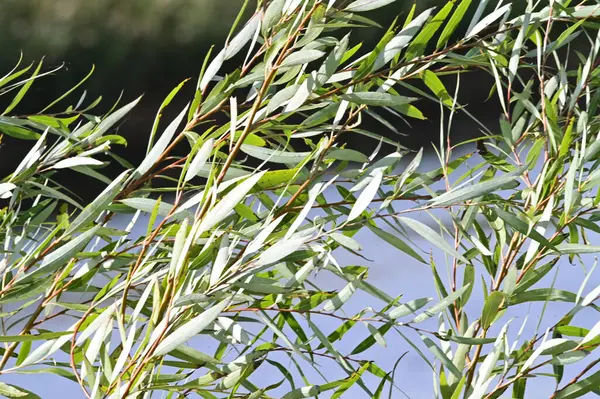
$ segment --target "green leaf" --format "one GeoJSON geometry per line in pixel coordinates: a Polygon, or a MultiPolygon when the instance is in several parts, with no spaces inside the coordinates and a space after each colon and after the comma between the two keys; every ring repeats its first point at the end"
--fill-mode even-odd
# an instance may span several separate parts
{"type": "Polygon", "coordinates": [[[357,0],[349,4],[345,9],[345,11],[356,12],[360,12],[371,11],[392,3],[396,0],[357,0]]]}
{"type": "Polygon", "coordinates": [[[421,298],[410,301],[395,308],[390,311],[388,315],[391,319],[395,319],[411,314],[416,314],[417,309],[418,310],[430,302],[434,298],[427,297],[421,298]]]}
{"type": "Polygon", "coordinates": [[[25,128],[4,123],[4,121],[0,121],[0,126],[2,126],[1,133],[14,138],[22,140],[38,140],[41,136],[40,134],[25,128]]]}
{"type": "Polygon", "coordinates": [[[335,232],[333,232],[328,236],[336,242],[344,247],[357,252],[362,250],[362,248],[359,242],[348,236],[341,233],[335,232]]]}
{"type": "Polygon", "coordinates": [[[448,244],[446,240],[432,229],[424,224],[420,222],[413,219],[402,217],[398,217],[397,219],[437,247],[445,252],[451,256],[456,258],[460,260],[465,263],[469,263],[469,261],[448,244]]]}
{"type": "MultiPolygon", "coordinates": [[[[372,333],[368,337],[358,344],[351,352],[352,355],[362,353],[371,347],[377,342],[377,337],[372,333]]],[[[377,329],[379,336],[383,337],[389,330],[393,325],[392,323],[388,323],[383,325],[377,329]]]]}
{"type": "Polygon", "coordinates": [[[154,356],[162,356],[167,354],[184,344],[212,324],[219,315],[230,303],[232,299],[228,298],[215,305],[181,326],[166,336],[166,338],[161,341],[154,352],[154,356]]]}
{"type": "MultiPolygon", "coordinates": [[[[387,43],[375,62],[374,69],[379,69],[397,56],[410,42],[430,16],[433,8],[429,8],[417,16],[414,20],[410,20],[410,22],[406,23],[402,30],[387,43]]],[[[414,11],[415,7],[413,6],[411,13],[414,11]]],[[[387,83],[382,87],[383,88],[387,87],[387,83]]]]}
{"type": "Polygon", "coordinates": [[[274,150],[270,149],[247,144],[243,144],[240,149],[245,153],[251,156],[259,159],[265,161],[276,163],[293,164],[297,164],[301,162],[311,155],[313,153],[307,152],[288,152],[280,150],[274,150]]]}
{"type": "Polygon", "coordinates": [[[186,106],[175,119],[171,122],[146,156],[142,162],[134,172],[135,177],[140,177],[147,173],[155,164],[168,146],[185,116],[187,111],[188,106],[186,106]]]}
{"type": "Polygon", "coordinates": [[[544,246],[552,249],[557,250],[557,248],[552,244],[543,236],[539,232],[534,229],[530,229],[527,223],[524,222],[518,218],[513,214],[502,210],[496,207],[495,211],[501,219],[512,227],[519,232],[534,240],[538,242],[544,246]]]}
{"type": "Polygon", "coordinates": [[[351,103],[362,105],[381,106],[386,106],[393,107],[407,104],[417,100],[417,98],[394,95],[383,92],[354,92],[356,93],[343,94],[340,98],[351,103]]]}
{"type": "Polygon", "coordinates": [[[298,173],[298,169],[282,169],[280,170],[267,171],[261,178],[256,185],[262,189],[273,188],[285,184],[294,184],[294,179],[298,173]]]}
{"type": "Polygon", "coordinates": [[[482,328],[487,329],[491,326],[494,321],[496,316],[505,297],[504,293],[497,291],[495,291],[489,295],[485,302],[482,313],[481,320],[482,328]]]}
{"type": "Polygon", "coordinates": [[[199,171],[203,168],[211,153],[213,149],[214,144],[214,140],[212,138],[204,142],[202,146],[191,162],[185,176],[184,181],[187,182],[197,175],[199,171]]]}
{"type": "Polygon", "coordinates": [[[423,120],[427,119],[424,115],[419,109],[414,106],[410,104],[406,104],[394,108],[401,113],[412,118],[423,120]]]}
{"type": "Polygon", "coordinates": [[[34,398],[29,393],[24,391],[19,388],[18,388],[13,385],[6,384],[2,382],[0,382],[0,395],[2,395],[8,398],[23,398],[28,397],[32,399],[34,398]]]}
{"type": "Polygon", "coordinates": [[[66,335],[71,335],[74,333],[67,331],[63,332],[54,332],[35,334],[24,335],[10,336],[0,336],[0,342],[29,342],[41,340],[48,340],[60,337],[66,335]]]}
{"type": "Polygon", "coordinates": [[[365,163],[369,162],[369,158],[362,153],[358,151],[349,149],[333,149],[328,151],[326,155],[326,159],[331,159],[345,161],[357,162],[361,163],[365,163]]]}
{"type": "Polygon", "coordinates": [[[106,132],[118,122],[122,119],[137,105],[141,99],[139,96],[137,99],[129,103],[116,111],[112,113],[101,121],[93,132],[93,136],[98,138],[102,136],[106,132]]]}
{"type": "Polygon", "coordinates": [[[263,252],[259,257],[256,263],[257,266],[263,266],[276,263],[281,260],[297,251],[303,246],[307,239],[308,238],[303,237],[298,238],[286,239],[278,241],[273,245],[263,252]]]}
{"type": "Polygon", "coordinates": [[[430,203],[434,206],[446,206],[473,199],[501,188],[505,185],[519,178],[521,174],[526,168],[522,167],[512,172],[486,181],[481,182],[455,190],[447,192],[431,200],[430,203]]]}
{"type": "Polygon", "coordinates": [[[457,8],[452,15],[450,19],[446,25],[439,38],[437,43],[436,48],[440,48],[446,44],[463,19],[467,10],[470,5],[472,0],[462,0],[457,8]]]}
{"type": "Polygon", "coordinates": [[[113,200],[120,191],[125,178],[128,177],[129,171],[125,171],[111,182],[102,193],[101,193],[87,206],[80,213],[71,223],[65,234],[70,234],[76,231],[81,227],[84,227],[98,217],[101,213],[105,211],[107,207],[113,200]]]}
{"type": "Polygon", "coordinates": [[[478,338],[461,336],[451,335],[440,335],[440,339],[454,342],[465,345],[473,346],[474,345],[483,345],[495,342],[497,338],[478,338]]]}
{"type": "Polygon", "coordinates": [[[600,387],[600,370],[586,378],[566,387],[558,392],[552,399],[571,399],[581,397],[587,393],[596,390],[599,385],[600,387]]]}
{"type": "Polygon", "coordinates": [[[189,79],[186,79],[181,82],[173,89],[171,91],[165,98],[162,102],[159,108],[155,117],[149,139],[148,140],[148,144],[146,152],[149,152],[154,142],[155,135],[159,125],[164,109],[171,103],[173,99],[189,79]]]}
{"type": "Polygon", "coordinates": [[[557,251],[562,254],[567,255],[594,254],[600,252],[600,246],[589,245],[581,244],[573,244],[566,243],[562,244],[559,244],[556,248],[557,251]]]}
{"type": "Polygon", "coordinates": [[[295,84],[286,87],[274,94],[267,105],[265,115],[269,115],[275,110],[286,102],[290,100],[296,93],[301,86],[295,84]]]}
{"type": "Polygon", "coordinates": [[[327,312],[331,312],[335,311],[340,308],[343,304],[349,300],[350,298],[356,291],[360,285],[362,280],[362,275],[360,275],[350,282],[343,288],[332,298],[328,300],[324,303],[323,310],[327,312]]]}
{"type": "Polygon", "coordinates": [[[421,73],[421,77],[423,81],[432,92],[447,106],[452,107],[453,105],[453,100],[442,82],[439,78],[432,70],[426,70],[421,73]]]}
{"type": "Polygon", "coordinates": [[[315,397],[320,394],[321,391],[318,385],[311,385],[300,388],[295,389],[285,394],[281,399],[298,399],[315,397]]]}
{"type": "Polygon", "coordinates": [[[280,67],[289,67],[299,65],[304,65],[316,60],[324,56],[325,52],[319,50],[309,49],[304,49],[291,54],[285,58],[280,67]]]}
{"type": "Polygon", "coordinates": [[[426,264],[425,260],[416,252],[396,235],[390,233],[370,224],[367,224],[367,227],[379,237],[391,245],[403,252],[409,255],[420,262],[426,264]]]}
{"type": "Polygon", "coordinates": [[[535,289],[523,292],[519,292],[512,295],[510,299],[510,305],[516,305],[521,303],[534,302],[538,301],[547,302],[559,301],[574,303],[577,295],[571,292],[557,289],[547,288],[541,288],[539,289],[535,289]]]}
{"type": "Polygon", "coordinates": [[[355,219],[361,215],[368,207],[372,201],[375,197],[383,179],[383,174],[381,170],[378,170],[375,174],[372,179],[361,193],[352,208],[348,217],[347,222],[349,222],[355,219]]]}
{"type": "Polygon", "coordinates": [[[42,61],[40,61],[36,69],[33,73],[32,76],[27,79],[26,83],[24,83],[19,91],[8,106],[1,115],[5,115],[12,111],[21,101],[30,88],[33,83],[36,79],[42,66],[42,61]]]}
{"type": "Polygon", "coordinates": [[[454,1],[448,1],[440,11],[424,26],[422,30],[414,39],[411,43],[406,52],[404,59],[411,60],[424,54],[427,45],[434,35],[439,29],[448,16],[454,5],[454,1]]]}
{"type": "Polygon", "coordinates": [[[41,264],[37,269],[23,277],[20,281],[30,280],[37,275],[51,273],[61,267],[66,265],[68,261],[78,253],[83,250],[87,244],[96,234],[100,228],[100,225],[97,225],[76,237],[44,257],[41,264]]]}
{"type": "Polygon", "coordinates": [[[436,304],[414,318],[410,323],[419,323],[424,321],[443,311],[452,304],[463,295],[470,285],[466,285],[456,290],[458,291],[453,292],[436,304]]]}
{"type": "Polygon", "coordinates": [[[242,28],[238,34],[232,38],[227,45],[224,50],[223,56],[223,60],[227,60],[235,56],[251,39],[255,33],[257,29],[262,18],[262,11],[253,16],[247,24],[242,28]]]}
{"type": "Polygon", "coordinates": [[[507,4],[497,9],[485,17],[480,21],[467,33],[465,38],[468,39],[476,35],[500,18],[509,11],[513,4],[507,4]]]}
{"type": "Polygon", "coordinates": [[[274,0],[267,7],[264,15],[261,29],[264,36],[266,36],[270,29],[276,25],[280,20],[282,14],[283,8],[286,2],[285,0],[274,0]]]}
{"type": "MultiPolygon", "coordinates": [[[[144,212],[152,214],[153,213],[157,203],[160,200],[156,200],[148,198],[128,198],[126,199],[120,200],[120,202],[134,209],[144,212]]],[[[157,214],[161,216],[167,216],[173,207],[172,204],[160,201],[160,203],[158,206],[157,214]]]]}
{"type": "Polygon", "coordinates": [[[446,370],[450,371],[455,377],[455,378],[460,379],[462,376],[462,372],[456,368],[456,367],[452,362],[446,355],[432,340],[425,336],[421,335],[421,338],[425,344],[438,360],[439,360],[446,370]]]}
{"type": "Polygon", "coordinates": [[[198,231],[204,232],[211,228],[224,219],[235,207],[238,203],[242,202],[244,198],[261,178],[264,174],[264,172],[259,172],[259,173],[252,175],[234,188],[210,210],[207,215],[203,218],[198,231]]]}

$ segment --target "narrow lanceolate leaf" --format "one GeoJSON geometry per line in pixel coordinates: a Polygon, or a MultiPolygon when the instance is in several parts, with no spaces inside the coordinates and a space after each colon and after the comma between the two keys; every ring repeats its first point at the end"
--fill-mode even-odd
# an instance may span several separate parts
{"type": "Polygon", "coordinates": [[[328,159],[340,160],[345,161],[365,163],[370,162],[367,156],[360,152],[355,150],[334,148],[327,152],[326,157],[328,159]]]}
{"type": "Polygon", "coordinates": [[[79,157],[75,156],[77,157],[73,157],[59,161],[51,168],[56,169],[66,169],[75,167],[80,166],[99,166],[103,165],[103,162],[89,157],[79,157]]]}
{"type": "Polygon", "coordinates": [[[325,311],[332,312],[340,308],[356,291],[360,285],[363,276],[359,276],[349,283],[332,298],[326,301],[323,308],[325,311]]]}
{"type": "Polygon", "coordinates": [[[308,238],[296,238],[292,239],[284,239],[277,242],[272,246],[262,253],[257,262],[257,266],[263,266],[275,263],[300,249],[307,239],[308,238]]]}
{"type": "Polygon", "coordinates": [[[367,208],[375,197],[383,179],[383,173],[381,170],[377,170],[374,175],[372,179],[357,199],[348,217],[347,222],[349,222],[355,219],[361,215],[367,208]]]}
{"type": "Polygon", "coordinates": [[[488,329],[492,324],[494,320],[500,309],[500,307],[505,297],[504,293],[496,291],[489,295],[485,302],[483,309],[481,320],[481,324],[483,328],[488,329]]]}
{"type": "Polygon", "coordinates": [[[304,65],[316,60],[324,56],[325,52],[319,50],[309,49],[306,49],[290,54],[282,63],[281,67],[289,67],[299,65],[304,65]]]}
{"type": "Polygon", "coordinates": [[[446,206],[473,199],[492,192],[513,181],[519,178],[524,169],[525,168],[520,168],[512,172],[483,182],[482,182],[456,190],[447,192],[431,200],[430,203],[434,206],[446,206]]]}
{"type": "Polygon", "coordinates": [[[359,242],[348,236],[337,232],[334,232],[330,234],[330,238],[334,240],[336,242],[344,247],[357,252],[362,250],[362,248],[359,242]]]}
{"type": "MultiPolygon", "coordinates": [[[[374,64],[374,69],[378,69],[387,64],[406,47],[428,19],[434,8],[430,8],[424,11],[411,21],[395,36],[385,45],[383,50],[379,55],[374,64]]],[[[383,91],[387,91],[389,88],[387,82],[378,90],[383,91]]],[[[392,85],[396,83],[393,81],[392,85]]]]}
{"type": "Polygon", "coordinates": [[[429,42],[442,25],[451,11],[454,5],[454,1],[448,1],[440,10],[423,28],[419,34],[412,41],[406,52],[405,57],[406,60],[410,60],[423,55],[429,42]]]}
{"type": "Polygon", "coordinates": [[[448,254],[460,260],[465,263],[469,263],[469,261],[454,249],[450,245],[445,239],[432,229],[424,224],[420,222],[413,219],[402,217],[398,217],[399,220],[410,228],[418,234],[430,242],[434,245],[448,254]]]}
{"type": "Polygon", "coordinates": [[[544,246],[552,249],[557,250],[557,248],[552,244],[543,236],[535,229],[530,229],[527,223],[524,222],[511,213],[504,211],[500,209],[496,208],[495,211],[502,220],[519,232],[538,242],[544,246]]]}
{"type": "Polygon", "coordinates": [[[307,386],[300,388],[295,389],[285,394],[282,398],[285,399],[294,399],[311,398],[315,397],[320,394],[321,391],[318,385],[310,385],[312,386],[307,386]]]}
{"type": "Polygon", "coordinates": [[[202,146],[190,164],[185,176],[184,180],[187,182],[197,175],[199,171],[203,168],[211,153],[214,145],[214,140],[211,138],[206,141],[202,146]]]}
{"type": "Polygon", "coordinates": [[[457,8],[452,15],[450,19],[446,25],[439,38],[437,43],[436,48],[439,48],[445,45],[459,25],[472,1],[473,0],[462,0],[457,8]]]}
{"type": "Polygon", "coordinates": [[[295,84],[286,87],[282,89],[275,94],[273,96],[268,103],[266,108],[265,115],[269,115],[279,107],[281,106],[293,97],[299,89],[300,85],[295,85],[295,84]]]}
{"type": "Polygon", "coordinates": [[[409,245],[407,244],[398,237],[398,235],[390,233],[368,223],[367,227],[377,235],[377,236],[396,248],[412,257],[422,263],[426,263],[424,259],[409,245]]]}
{"type": "Polygon", "coordinates": [[[7,383],[0,382],[0,395],[1,395],[7,398],[27,398],[32,399],[36,396],[32,396],[27,393],[28,392],[23,391],[15,386],[6,384],[7,383]]]}
{"type": "Polygon", "coordinates": [[[27,80],[25,84],[22,85],[18,93],[14,97],[11,102],[1,115],[5,115],[12,111],[21,101],[32,85],[38,75],[43,63],[40,61],[36,69],[33,73],[31,77],[27,80]]]}
{"type": "Polygon", "coordinates": [[[577,295],[569,291],[549,288],[539,288],[513,294],[510,299],[510,305],[516,305],[521,303],[534,302],[569,302],[574,303],[577,295]]]}
{"type": "Polygon", "coordinates": [[[263,171],[248,178],[234,188],[218,203],[213,207],[203,219],[199,228],[199,233],[206,231],[214,226],[225,218],[244,198],[261,178],[265,172],[263,171]]]}
{"type": "Polygon", "coordinates": [[[65,234],[70,234],[85,226],[99,216],[113,200],[120,191],[125,178],[129,175],[129,170],[125,171],[109,184],[106,188],[94,201],[84,208],[78,216],[70,224],[65,234]]]}
{"type": "Polygon", "coordinates": [[[260,22],[262,18],[262,9],[259,13],[255,14],[252,18],[244,27],[228,44],[224,50],[224,60],[227,60],[235,56],[251,39],[259,26],[260,22]]]}
{"type": "Polygon", "coordinates": [[[240,149],[245,153],[260,160],[277,163],[296,164],[301,162],[312,153],[309,152],[289,152],[281,150],[274,150],[270,149],[247,144],[243,144],[240,149]]]}
{"type": "Polygon", "coordinates": [[[82,251],[85,246],[97,233],[101,226],[97,225],[78,236],[52,252],[43,258],[43,260],[38,269],[29,274],[24,276],[22,280],[43,273],[50,273],[62,266],[66,265],[69,260],[79,252],[82,251]]]}
{"type": "Polygon", "coordinates": [[[450,294],[435,305],[427,309],[427,310],[420,314],[411,321],[411,323],[419,323],[426,320],[435,315],[443,311],[452,304],[463,295],[470,285],[468,284],[460,288],[456,291],[450,294]]]}
{"type": "Polygon", "coordinates": [[[116,111],[111,114],[100,122],[96,128],[93,133],[94,136],[100,137],[118,122],[126,116],[138,103],[142,99],[140,97],[116,111]]]}
{"type": "Polygon", "coordinates": [[[263,35],[266,35],[270,29],[276,25],[279,21],[282,14],[283,8],[285,4],[285,0],[275,0],[270,3],[265,12],[261,29],[262,29],[263,35]]]}
{"type": "Polygon", "coordinates": [[[152,168],[159,159],[171,141],[186,114],[188,106],[186,106],[174,120],[168,126],[139,166],[134,173],[136,177],[142,176],[152,168]]]}
{"type": "Polygon", "coordinates": [[[129,198],[118,201],[134,209],[151,214],[155,213],[163,217],[168,215],[173,207],[173,205],[169,203],[161,201],[148,198],[129,198]]]}
{"type": "Polygon", "coordinates": [[[513,46],[510,59],[508,68],[509,72],[509,80],[512,81],[516,75],[520,60],[520,56],[525,36],[528,29],[529,24],[531,16],[531,12],[529,10],[525,13],[523,22],[513,46]]]}
{"type": "Polygon", "coordinates": [[[11,183],[0,183],[0,197],[1,197],[5,194],[11,191],[17,187],[15,184],[11,183]]]}
{"type": "Polygon", "coordinates": [[[597,322],[590,330],[585,336],[581,342],[580,342],[579,346],[581,346],[593,340],[597,337],[600,336],[600,322],[597,322]]]}
{"type": "Polygon", "coordinates": [[[579,244],[561,244],[556,247],[558,252],[567,255],[591,254],[600,253],[600,246],[589,245],[579,244]]]}
{"type": "Polygon", "coordinates": [[[212,324],[219,315],[230,303],[230,298],[228,298],[215,305],[181,326],[167,336],[157,347],[154,353],[155,356],[162,356],[167,354],[188,341],[212,324]]]}
{"type": "Polygon", "coordinates": [[[467,33],[466,37],[467,39],[475,36],[493,23],[500,18],[507,12],[509,11],[513,4],[506,4],[488,15],[480,21],[467,33]]]}
{"type": "Polygon", "coordinates": [[[10,336],[0,336],[0,342],[4,343],[23,342],[29,342],[41,340],[48,340],[57,338],[63,336],[68,335],[72,335],[72,332],[67,331],[65,332],[53,332],[47,333],[33,334],[10,336]]]}
{"type": "Polygon", "coordinates": [[[571,208],[573,204],[573,197],[575,186],[575,180],[577,169],[579,152],[576,150],[571,162],[571,166],[568,171],[566,181],[565,187],[564,206],[564,216],[565,220],[569,220],[571,208]]]}
{"type": "Polygon", "coordinates": [[[572,399],[582,397],[587,393],[597,390],[600,385],[600,371],[597,371],[588,377],[577,382],[571,385],[567,386],[558,392],[552,399],[572,399]]]}
{"type": "Polygon", "coordinates": [[[447,106],[452,107],[453,103],[453,99],[449,94],[446,88],[442,82],[439,78],[434,72],[429,70],[422,71],[421,77],[423,81],[432,92],[447,106]]]}
{"type": "Polygon", "coordinates": [[[237,109],[237,99],[234,97],[230,97],[230,132],[229,134],[230,138],[229,142],[230,144],[229,151],[232,151],[233,147],[235,143],[235,135],[237,127],[238,110],[237,109]]]}
{"type": "Polygon", "coordinates": [[[417,310],[418,310],[430,302],[433,298],[428,297],[424,298],[421,298],[410,301],[395,308],[390,311],[388,315],[391,319],[395,319],[411,314],[415,314],[417,310]]]}
{"type": "Polygon", "coordinates": [[[457,369],[455,365],[452,362],[440,348],[429,338],[422,335],[421,334],[421,338],[425,344],[430,350],[434,355],[441,362],[445,369],[452,373],[456,379],[461,379],[462,375],[461,371],[457,369]]]}
{"type": "Polygon", "coordinates": [[[225,59],[225,51],[221,51],[211,62],[206,69],[203,75],[199,85],[200,90],[203,91],[205,90],[210,82],[216,75],[222,66],[225,59]]]}
{"type": "Polygon", "coordinates": [[[223,236],[221,240],[220,247],[212,267],[209,282],[210,286],[214,286],[218,282],[229,259],[229,236],[226,232],[223,236]]]}
{"type": "Polygon", "coordinates": [[[356,93],[345,94],[341,96],[341,99],[355,104],[377,106],[387,106],[391,107],[404,105],[416,101],[417,98],[394,95],[383,92],[354,92],[356,93]]]}
{"type": "Polygon", "coordinates": [[[486,357],[478,371],[478,375],[475,384],[474,390],[479,391],[479,395],[475,392],[470,397],[477,398],[481,398],[487,387],[490,382],[490,376],[491,376],[502,351],[504,337],[506,333],[507,325],[505,325],[501,330],[494,344],[494,346],[490,353],[486,357]]]}
{"type": "Polygon", "coordinates": [[[345,10],[351,12],[362,12],[374,10],[382,7],[389,4],[397,0],[356,0],[347,6],[345,10]]]}

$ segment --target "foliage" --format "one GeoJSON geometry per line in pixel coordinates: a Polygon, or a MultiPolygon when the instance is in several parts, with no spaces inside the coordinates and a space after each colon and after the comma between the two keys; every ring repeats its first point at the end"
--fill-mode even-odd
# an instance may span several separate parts
{"type": "MultiPolygon", "coordinates": [[[[593,272],[585,255],[600,251],[592,242],[598,230],[598,101],[597,55],[600,48],[597,5],[571,6],[569,1],[529,6],[524,15],[510,16],[510,4],[486,12],[486,2],[452,1],[439,9],[411,14],[386,32],[377,47],[362,54],[347,32],[373,23],[362,13],[385,6],[394,0],[321,1],[315,0],[260,1],[250,21],[235,27],[221,52],[207,54],[193,100],[159,133],[161,114],[182,86],[175,88],[158,111],[144,161],[135,167],[110,151],[125,142],[113,129],[137,104],[136,100],[101,117],[92,115],[84,97],[62,111],[55,111],[72,93],[66,93],[37,115],[9,116],[44,72],[39,67],[16,68],[0,80],[0,93],[12,98],[0,119],[1,133],[32,142],[30,153],[0,184],[2,245],[2,373],[51,373],[76,381],[88,398],[158,397],[299,398],[323,395],[379,398],[389,388],[389,396],[401,393],[394,366],[388,370],[369,360],[370,349],[396,333],[409,341],[434,373],[437,397],[445,399],[537,395],[527,390],[531,379],[547,379],[556,385],[552,399],[576,398],[597,390],[600,372],[596,371],[600,324],[582,328],[583,314],[597,319],[599,288],[586,286],[593,272]],[[368,282],[368,267],[338,264],[338,248],[360,256],[361,245],[353,236],[365,229],[419,263],[429,264],[439,298],[401,298],[399,292],[387,293],[368,282]],[[460,81],[473,69],[484,69],[496,79],[491,92],[502,103],[496,134],[483,126],[477,150],[455,157],[458,145],[449,140],[453,115],[470,112],[459,100],[460,81]],[[393,133],[398,120],[425,117],[418,109],[419,100],[438,102],[445,116],[441,121],[439,168],[423,172],[421,152],[409,155],[400,142],[361,128],[362,118],[373,117],[393,133]],[[93,202],[83,205],[54,179],[67,168],[104,182],[107,187],[93,202]],[[542,315],[531,336],[510,317],[515,309],[526,309],[539,302],[558,313],[555,302],[566,302],[570,308],[551,326],[542,315]],[[583,264],[587,274],[577,293],[559,289],[547,277],[556,272],[562,259],[583,264]],[[343,138],[354,133],[379,142],[376,153],[364,154],[343,147],[343,138]],[[342,309],[359,290],[375,299],[355,315],[346,315],[342,309]],[[348,353],[339,344],[363,324],[371,334],[348,353]],[[343,288],[333,292],[318,286],[327,273],[346,281],[343,288]],[[455,42],[455,30],[469,8],[477,7],[468,30],[455,42]],[[245,63],[234,70],[223,70],[226,61],[246,49],[245,63]],[[427,254],[411,243],[417,235],[441,252],[427,254]],[[123,166],[121,175],[109,178],[102,173],[109,161],[123,166]],[[256,383],[259,375],[275,376],[271,385],[256,383]],[[447,262],[447,277],[437,269],[443,254],[447,262]],[[445,88],[450,78],[456,79],[454,95],[445,88]],[[322,326],[325,319],[338,323],[334,330],[322,326]],[[187,145],[188,149],[182,157],[174,149],[187,145]],[[134,232],[142,223],[145,235],[134,232]],[[56,327],[59,319],[69,327],[56,327]]],[[[0,394],[9,397],[36,397],[22,388],[0,382],[0,394]]]]}

